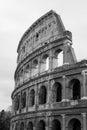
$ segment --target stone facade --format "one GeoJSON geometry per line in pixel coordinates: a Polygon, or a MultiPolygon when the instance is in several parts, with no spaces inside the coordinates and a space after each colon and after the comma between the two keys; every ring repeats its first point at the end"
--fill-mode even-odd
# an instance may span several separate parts
{"type": "Polygon", "coordinates": [[[17,51],[18,52],[17,65],[14,77],[15,81],[15,88],[12,94],[13,114],[11,120],[11,126],[10,130],[87,130],[87,61],[85,60],[78,62],[75,55],[74,50],[72,47],[72,33],[66,30],[59,15],[55,13],[52,9],[51,11],[47,13],[36,21],[24,34],[19,43],[17,51]]]}

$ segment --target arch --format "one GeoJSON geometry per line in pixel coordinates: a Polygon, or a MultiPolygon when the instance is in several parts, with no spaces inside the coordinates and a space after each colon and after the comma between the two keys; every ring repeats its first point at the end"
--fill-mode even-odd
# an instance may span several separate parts
{"type": "Polygon", "coordinates": [[[40,120],[37,126],[37,130],[46,130],[46,125],[44,121],[42,120],[40,120]]]}
{"type": "Polygon", "coordinates": [[[20,95],[16,95],[14,99],[14,110],[18,110],[19,109],[20,101],[20,95]]]}
{"type": "Polygon", "coordinates": [[[11,125],[12,130],[14,130],[14,124],[11,125]]]}
{"type": "Polygon", "coordinates": [[[21,100],[22,104],[22,108],[25,108],[26,106],[26,92],[23,92],[22,97],[22,102],[21,100]]]}
{"type": "Polygon", "coordinates": [[[59,82],[55,82],[52,88],[52,101],[55,102],[60,102],[62,99],[62,86],[59,82]]]}
{"type": "Polygon", "coordinates": [[[19,130],[18,126],[19,126],[17,121],[15,125],[15,130],[19,130]]]}
{"type": "Polygon", "coordinates": [[[29,106],[33,106],[35,103],[35,91],[36,90],[32,89],[29,94],[29,106]]]}
{"type": "Polygon", "coordinates": [[[80,99],[81,97],[81,88],[80,81],[77,79],[72,79],[70,82],[71,96],[72,96],[71,99],[76,100],[80,99]]]}
{"type": "Polygon", "coordinates": [[[30,65],[28,63],[25,67],[24,72],[25,76],[25,80],[30,77],[30,65]]]}
{"type": "Polygon", "coordinates": [[[20,95],[17,95],[16,100],[16,110],[20,109],[19,108],[20,102],[20,95]]]}
{"type": "Polygon", "coordinates": [[[32,75],[34,75],[38,73],[38,60],[36,58],[33,62],[32,67],[32,75]]]}
{"type": "Polygon", "coordinates": [[[31,122],[29,122],[27,128],[27,130],[33,130],[33,123],[31,122]]]}
{"type": "Polygon", "coordinates": [[[63,51],[60,49],[59,49],[55,51],[53,59],[53,68],[55,68],[63,65],[63,51]]]}
{"type": "Polygon", "coordinates": [[[47,54],[43,55],[41,63],[41,72],[47,71],[49,68],[49,56],[50,55],[47,54]]]}
{"type": "Polygon", "coordinates": [[[55,118],[52,122],[52,125],[51,130],[61,130],[61,123],[56,119],[55,118]]]}
{"type": "Polygon", "coordinates": [[[68,130],[81,130],[81,122],[77,119],[74,118],[70,120],[68,126],[68,130]]]}
{"type": "Polygon", "coordinates": [[[24,130],[24,123],[22,121],[20,125],[20,130],[24,130]]]}
{"type": "Polygon", "coordinates": [[[39,104],[45,104],[46,102],[47,95],[47,91],[45,86],[41,86],[40,88],[39,97],[39,104]]]}

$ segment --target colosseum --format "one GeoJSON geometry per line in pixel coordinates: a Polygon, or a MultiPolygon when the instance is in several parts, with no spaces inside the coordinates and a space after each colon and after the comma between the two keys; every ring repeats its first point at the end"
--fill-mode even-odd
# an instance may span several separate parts
{"type": "Polygon", "coordinates": [[[82,60],[78,62],[76,58],[74,50],[72,46],[72,33],[66,30],[60,16],[56,12],[51,10],[36,21],[32,24],[24,34],[19,42],[17,50],[18,55],[17,60],[17,67],[14,75],[15,85],[14,91],[13,91],[11,96],[12,100],[13,112],[11,120],[11,125],[10,130],[87,130],[87,60],[82,60]]]}

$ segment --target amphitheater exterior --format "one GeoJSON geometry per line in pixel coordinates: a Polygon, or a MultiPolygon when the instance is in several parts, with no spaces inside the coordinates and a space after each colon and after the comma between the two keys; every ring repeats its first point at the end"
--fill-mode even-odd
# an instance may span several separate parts
{"type": "Polygon", "coordinates": [[[11,120],[11,125],[10,130],[87,130],[87,60],[77,61],[74,50],[72,46],[72,33],[66,30],[60,16],[56,12],[51,10],[36,21],[30,27],[24,34],[19,43],[17,50],[18,55],[17,60],[17,67],[14,75],[15,83],[15,87],[13,92],[11,96],[12,100],[13,112],[11,120]]]}

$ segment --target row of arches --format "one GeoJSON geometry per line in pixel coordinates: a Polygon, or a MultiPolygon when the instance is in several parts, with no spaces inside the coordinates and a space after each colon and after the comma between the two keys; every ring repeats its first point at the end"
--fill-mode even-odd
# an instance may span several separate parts
{"type": "MultiPolygon", "coordinates": [[[[70,120],[68,125],[68,129],[66,130],[81,130],[81,124],[80,120],[79,120],[75,118],[74,118],[70,120]]],[[[47,127],[50,127],[50,130],[62,130],[62,124],[61,123],[58,119],[54,119],[51,124],[52,125],[47,127]]],[[[46,123],[44,120],[40,120],[36,126],[35,128],[37,130],[46,130],[46,126],[47,128],[46,123]]],[[[17,123],[16,122],[15,130],[25,130],[25,126],[24,122],[21,122],[20,125],[17,123]]],[[[32,124],[34,123],[30,121],[31,122],[28,122],[26,129],[27,130],[34,130],[34,126],[36,125],[32,124]]],[[[13,127],[12,130],[14,130],[13,127]]]]}
{"type": "Polygon", "coordinates": [[[33,33],[29,36],[28,37],[25,42],[21,47],[18,53],[18,60],[17,61],[18,63],[22,61],[21,60],[25,58],[27,53],[29,54],[32,48],[35,48],[36,50],[36,45],[37,47],[36,42],[40,41],[39,42],[41,41],[42,42],[47,40],[48,38],[49,37],[53,35],[55,32],[56,34],[57,29],[56,28],[56,21],[54,20],[48,23],[47,21],[47,25],[46,25],[42,27],[37,31],[33,31],[35,32],[33,33]]]}
{"type": "Polygon", "coordinates": [[[16,79],[16,84],[17,82],[21,82],[25,80],[26,80],[26,79],[36,75],[39,73],[42,73],[49,70],[50,66],[50,64],[53,64],[53,68],[55,68],[63,65],[63,51],[60,49],[59,49],[54,52],[54,56],[52,56],[52,61],[50,61],[50,57],[48,53],[43,55],[41,58],[41,59],[36,58],[32,61],[26,65],[21,69],[20,70],[17,74],[16,79]]]}
{"type": "MultiPolygon", "coordinates": [[[[39,91],[38,89],[39,93],[38,91],[37,96],[36,96],[36,92],[35,88],[31,88],[29,91],[28,95],[27,96],[26,91],[22,92],[21,95],[20,97],[20,95],[16,95],[14,99],[14,109],[17,110],[20,108],[25,108],[26,106],[26,102],[28,99],[28,105],[29,107],[33,107],[35,104],[36,97],[38,98],[38,105],[42,105],[47,103],[47,97],[50,96],[50,97],[51,101],[49,102],[53,103],[57,102],[61,102],[63,98],[63,87],[61,83],[59,82],[55,82],[52,87],[51,91],[51,95],[49,95],[49,94],[47,86],[44,85],[40,86],[39,91]]],[[[67,94],[69,95],[69,99],[72,100],[79,100],[81,97],[81,85],[79,80],[78,79],[74,79],[70,81],[69,85],[68,92],[67,94]]]]}

